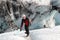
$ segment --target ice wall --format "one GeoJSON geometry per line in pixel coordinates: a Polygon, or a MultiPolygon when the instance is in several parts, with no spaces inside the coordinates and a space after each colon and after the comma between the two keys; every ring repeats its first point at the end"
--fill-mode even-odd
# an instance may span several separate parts
{"type": "MultiPolygon", "coordinates": [[[[30,18],[32,19],[35,15],[38,15],[38,16],[36,16],[35,20],[33,22],[32,24],[31,27],[30,27],[32,30],[33,28],[37,28],[38,27],[38,28],[44,27],[44,24],[46,27],[52,27],[55,26],[55,22],[53,18],[55,14],[54,13],[52,13],[54,11],[50,12],[51,6],[50,4],[51,1],[50,0],[47,0],[45,1],[45,0],[17,0],[17,1],[20,1],[20,3],[22,7],[22,11],[21,11],[22,14],[26,14],[27,15],[27,14],[31,14],[31,13],[28,12],[26,12],[26,9],[27,9],[32,12],[32,15],[30,15],[30,18]],[[29,4],[31,4],[29,5],[29,4]],[[26,7],[24,8],[24,7],[26,7]],[[27,8],[25,9],[25,8],[27,8]],[[24,6],[23,6],[24,5],[24,6]],[[23,11],[24,10],[24,11],[23,11]],[[53,15],[52,14],[53,14],[53,15]]],[[[19,20],[20,20],[20,19],[19,20]]]]}
{"type": "MultiPolygon", "coordinates": [[[[34,19],[31,26],[30,25],[30,29],[32,29],[41,28],[45,26],[46,27],[54,27],[55,25],[55,21],[54,16],[56,13],[56,11],[54,10],[51,11],[52,8],[50,4],[52,2],[50,1],[54,2],[54,0],[17,0],[17,2],[12,1],[12,2],[9,0],[11,4],[10,6],[12,7],[11,8],[13,9],[9,10],[11,11],[12,14],[16,14],[18,17],[19,14],[19,17],[16,21],[15,19],[14,22],[19,28],[20,26],[21,20],[21,16],[23,13],[24,15],[25,13],[29,18],[34,19]],[[13,12],[12,11],[16,10],[15,9],[18,11],[13,12]],[[13,7],[14,6],[11,6],[12,4],[15,6],[13,7]],[[18,7],[16,8],[14,8],[14,7],[18,7]],[[20,7],[21,7],[21,8],[20,9],[20,7]],[[28,15],[29,15],[30,16],[28,16],[28,15]],[[17,14],[18,14],[18,15],[17,15],[17,14]]],[[[15,16],[13,15],[11,16],[10,14],[12,20],[13,19],[14,19],[15,16]]],[[[56,5],[58,4],[55,3],[53,3],[53,5],[57,4],[56,5]]]]}

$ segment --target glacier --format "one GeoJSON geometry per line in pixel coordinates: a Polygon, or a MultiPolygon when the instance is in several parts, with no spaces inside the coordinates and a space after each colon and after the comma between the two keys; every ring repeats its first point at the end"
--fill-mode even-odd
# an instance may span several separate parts
{"type": "MultiPolygon", "coordinates": [[[[60,7],[60,0],[57,0],[57,1],[56,0],[46,0],[46,1],[45,0],[17,0],[18,2],[23,2],[20,4],[23,7],[21,12],[20,13],[22,12],[22,14],[25,13],[28,16],[29,14],[32,13],[32,14],[30,15],[30,17],[32,19],[34,16],[37,16],[33,22],[32,25],[30,26],[30,29],[35,29],[35,30],[30,30],[30,35],[29,36],[31,37],[28,40],[60,40],[60,13],[58,12],[58,10],[53,10],[50,12],[51,9],[51,6],[53,5],[54,6],[60,7]],[[24,7],[28,9],[28,12],[26,11],[26,9],[24,9],[24,7]],[[50,5],[50,2],[53,2],[53,4],[52,5],[50,5]],[[31,6],[29,6],[28,4],[31,3],[31,6]],[[46,27],[44,28],[44,25],[46,25],[46,27]],[[39,15],[37,16],[37,14],[39,15]],[[24,4],[22,5],[22,4],[24,4]],[[23,6],[23,5],[25,5],[23,6]],[[31,12],[31,11],[33,11],[31,12]],[[48,11],[46,12],[46,11],[48,11]],[[43,14],[41,15],[41,14],[43,14]],[[30,13],[29,12],[30,12],[30,13]]],[[[24,30],[20,31],[20,29],[13,31],[13,30],[11,31],[11,29],[6,30],[5,33],[0,34],[0,40],[27,40],[27,38],[23,36],[26,36],[24,32],[26,32],[24,30]],[[10,31],[10,32],[9,32],[10,31]]],[[[9,14],[10,15],[11,19],[9,19],[10,20],[12,19],[12,20],[14,20],[14,22],[17,26],[20,27],[21,18],[18,19],[18,20],[14,20],[13,10],[12,7],[10,8],[11,14],[9,14]]],[[[16,12],[16,14],[19,14],[19,16],[22,16],[19,14],[19,9],[18,9],[18,11],[16,12]]],[[[12,4],[10,6],[16,2],[11,2],[12,4]]],[[[0,23],[4,23],[2,22],[3,20],[0,21],[0,23]]],[[[5,28],[8,27],[4,25],[5,28]]],[[[7,18],[8,16],[5,16],[7,18]]],[[[16,6],[18,3],[15,5],[16,6]]],[[[0,0],[1,2],[2,0],[0,0]]],[[[5,0],[4,1],[7,2],[5,0]]],[[[17,7],[17,8],[19,8],[17,7]]],[[[10,0],[9,1],[10,1],[10,0]]],[[[18,5],[19,6],[19,5],[18,5]]],[[[6,19],[7,20],[7,19],[6,19]]]]}

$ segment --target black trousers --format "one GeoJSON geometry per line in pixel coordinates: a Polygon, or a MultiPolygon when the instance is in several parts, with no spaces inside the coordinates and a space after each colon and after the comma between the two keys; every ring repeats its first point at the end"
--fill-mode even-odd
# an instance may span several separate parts
{"type": "Polygon", "coordinates": [[[25,26],[25,30],[27,35],[29,35],[29,26],[25,26]]]}

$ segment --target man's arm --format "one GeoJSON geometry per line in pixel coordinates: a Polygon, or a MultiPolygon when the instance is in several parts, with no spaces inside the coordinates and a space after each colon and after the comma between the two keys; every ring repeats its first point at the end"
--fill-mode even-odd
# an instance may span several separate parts
{"type": "Polygon", "coordinates": [[[23,22],[23,18],[22,20],[20,28],[20,32],[22,30],[23,22]]]}
{"type": "Polygon", "coordinates": [[[27,19],[29,22],[29,26],[31,26],[31,20],[28,16],[27,19]]]}

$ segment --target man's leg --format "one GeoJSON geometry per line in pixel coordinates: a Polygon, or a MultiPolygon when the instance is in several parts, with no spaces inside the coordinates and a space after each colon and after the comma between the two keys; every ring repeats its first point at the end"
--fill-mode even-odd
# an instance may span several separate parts
{"type": "Polygon", "coordinates": [[[27,32],[24,32],[28,35],[26,36],[29,36],[29,27],[26,27],[25,25],[25,31],[27,32]]]}

